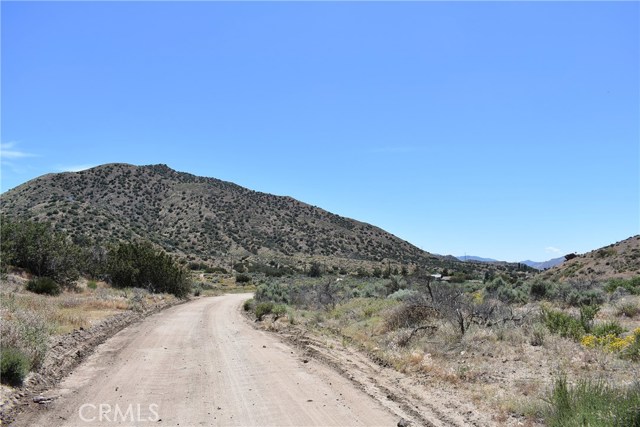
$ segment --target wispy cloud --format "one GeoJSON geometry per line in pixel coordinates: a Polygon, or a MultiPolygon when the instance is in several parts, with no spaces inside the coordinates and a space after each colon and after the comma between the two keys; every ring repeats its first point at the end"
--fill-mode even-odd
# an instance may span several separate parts
{"type": "Polygon", "coordinates": [[[561,250],[557,248],[552,246],[549,246],[545,248],[545,250],[546,252],[556,254],[560,254],[561,252],[561,250]]]}
{"type": "Polygon", "coordinates": [[[28,157],[34,157],[34,154],[19,150],[15,148],[16,144],[15,142],[8,142],[6,143],[0,143],[0,157],[3,161],[7,159],[16,159],[28,157]]]}
{"type": "Polygon", "coordinates": [[[96,166],[97,165],[91,164],[81,164],[83,165],[62,166],[56,169],[60,172],[77,172],[92,168],[96,166]]]}

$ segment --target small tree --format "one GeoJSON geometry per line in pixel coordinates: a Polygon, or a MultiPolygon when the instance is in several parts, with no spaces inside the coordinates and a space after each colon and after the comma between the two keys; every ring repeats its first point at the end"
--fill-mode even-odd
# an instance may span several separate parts
{"type": "Polygon", "coordinates": [[[309,270],[308,275],[310,277],[321,277],[322,275],[322,273],[320,265],[316,262],[313,262],[309,270]]]}

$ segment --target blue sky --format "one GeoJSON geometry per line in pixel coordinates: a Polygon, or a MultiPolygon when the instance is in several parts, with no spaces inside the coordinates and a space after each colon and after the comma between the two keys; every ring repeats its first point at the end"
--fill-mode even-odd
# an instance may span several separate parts
{"type": "Polygon", "coordinates": [[[640,95],[639,6],[637,2],[350,3],[262,2],[258,3],[2,2],[2,192],[42,174],[113,162],[140,164],[166,163],[174,169],[227,180],[260,191],[290,196],[333,212],[375,224],[431,252],[460,255],[465,253],[508,260],[544,260],[575,251],[584,252],[640,233],[640,95]]]}

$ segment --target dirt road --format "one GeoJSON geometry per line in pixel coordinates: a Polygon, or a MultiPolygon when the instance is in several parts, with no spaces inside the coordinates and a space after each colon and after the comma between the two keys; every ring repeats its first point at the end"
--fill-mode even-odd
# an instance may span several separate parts
{"type": "Polygon", "coordinates": [[[15,424],[19,426],[112,426],[116,425],[203,426],[395,426],[400,419],[335,371],[312,359],[308,360],[301,354],[272,335],[255,329],[239,313],[241,303],[249,294],[206,298],[170,308],[122,331],[106,342],[55,389],[45,394],[45,398],[54,397],[51,403],[37,405],[19,416],[15,424]]]}

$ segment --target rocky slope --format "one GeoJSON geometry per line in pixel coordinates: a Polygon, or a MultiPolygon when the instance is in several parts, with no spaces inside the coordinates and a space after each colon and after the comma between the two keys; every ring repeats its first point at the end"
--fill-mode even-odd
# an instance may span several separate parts
{"type": "Polygon", "coordinates": [[[640,234],[627,239],[587,253],[580,255],[546,271],[542,277],[554,280],[605,280],[611,278],[628,278],[640,275],[640,234]]]}
{"type": "Polygon", "coordinates": [[[192,260],[211,261],[231,258],[250,257],[273,260],[310,258],[356,260],[379,262],[419,263],[423,265],[437,265],[442,258],[430,254],[374,226],[334,214],[291,198],[256,192],[228,182],[175,171],[165,165],[134,166],[127,164],[107,164],[84,171],[43,175],[1,195],[2,213],[11,217],[21,217],[48,221],[77,239],[90,238],[99,243],[140,238],[151,240],[172,254],[192,260]]]}

